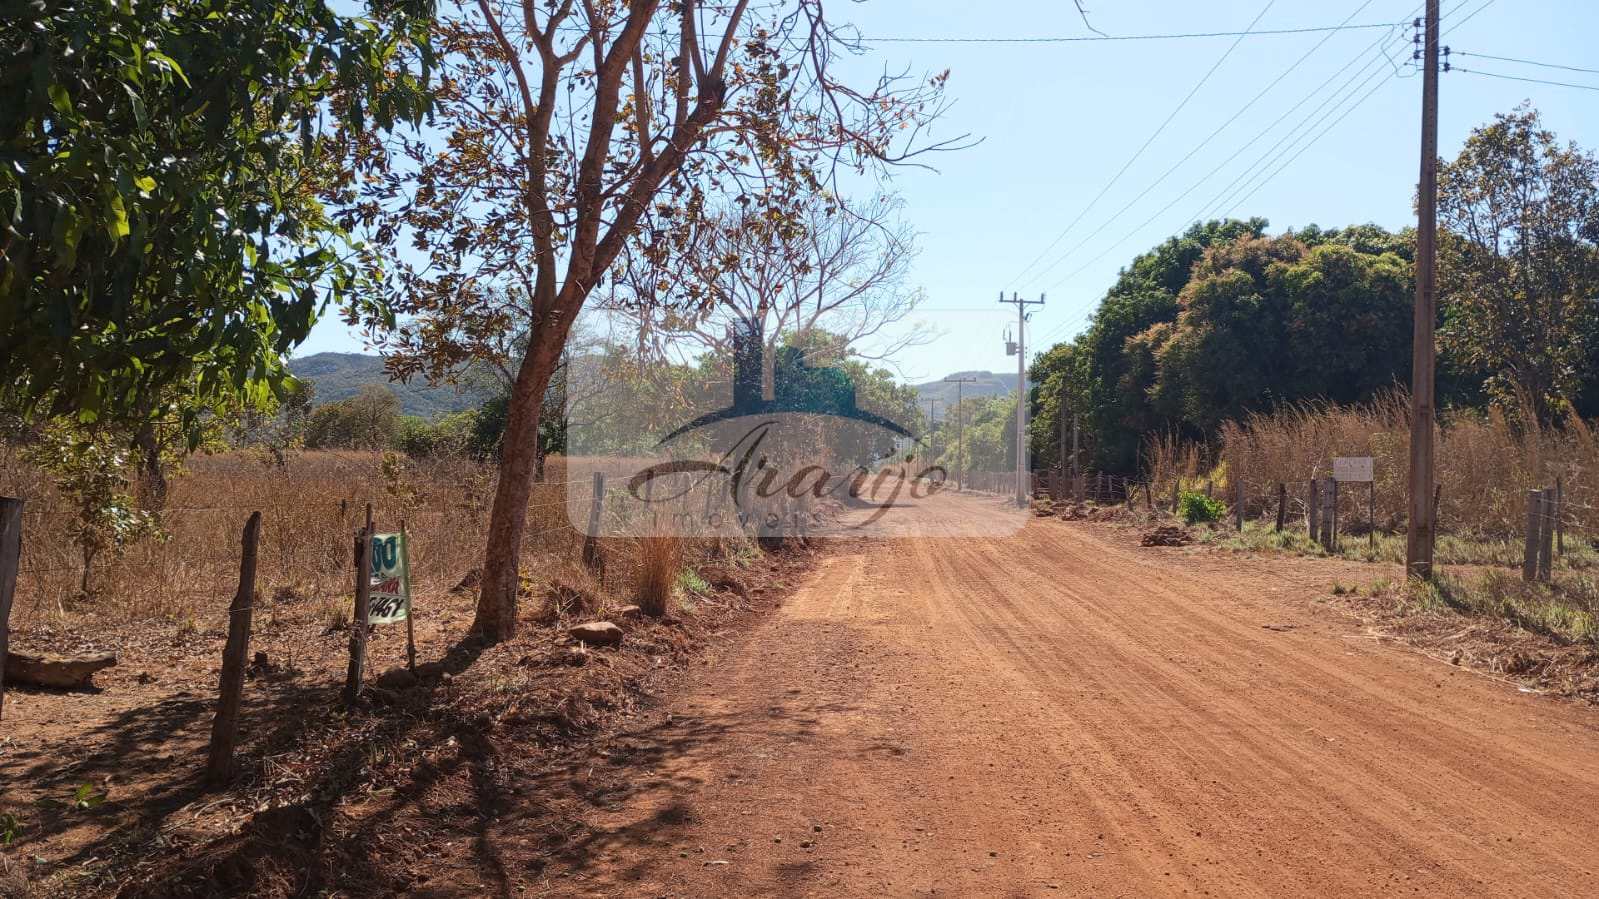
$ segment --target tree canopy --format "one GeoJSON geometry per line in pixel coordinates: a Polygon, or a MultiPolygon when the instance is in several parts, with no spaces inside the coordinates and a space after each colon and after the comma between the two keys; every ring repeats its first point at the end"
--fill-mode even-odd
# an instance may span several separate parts
{"type": "Polygon", "coordinates": [[[426,109],[430,3],[418,1],[372,3],[365,17],[346,14],[352,5],[310,0],[215,0],[177,5],[80,0],[46,3],[0,2],[0,94],[0,331],[0,391],[8,404],[28,412],[70,413],[85,421],[150,417],[174,402],[188,409],[224,401],[259,401],[285,380],[282,355],[305,337],[326,301],[343,301],[370,270],[322,198],[347,183],[336,149],[346,135],[420,119],[426,109]]]}
{"type": "Polygon", "coordinates": [[[1092,465],[1111,470],[1134,470],[1143,440],[1151,433],[1174,432],[1192,438],[1208,437],[1221,422],[1258,409],[1315,398],[1351,403],[1408,378],[1412,281],[1409,238],[1368,224],[1335,231],[1315,227],[1268,238],[1264,219],[1201,223],[1134,260],[1106,295],[1087,330],[1074,341],[1053,347],[1035,360],[1032,435],[1035,458],[1047,465],[1059,460],[1061,408],[1080,416],[1092,465]]]}

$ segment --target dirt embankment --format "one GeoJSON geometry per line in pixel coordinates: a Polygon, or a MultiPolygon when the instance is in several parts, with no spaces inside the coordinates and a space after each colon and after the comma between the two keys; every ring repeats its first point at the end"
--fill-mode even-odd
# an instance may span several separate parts
{"type": "Polygon", "coordinates": [[[363,709],[346,715],[338,696],[348,635],[341,622],[331,627],[311,604],[282,599],[258,615],[252,648],[264,654],[247,674],[237,783],[224,792],[204,793],[199,782],[211,720],[223,632],[151,629],[148,622],[111,623],[88,635],[36,627],[19,634],[23,646],[69,652],[116,649],[121,663],[96,675],[97,689],[80,693],[14,688],[8,697],[0,740],[0,810],[21,824],[10,846],[0,850],[0,897],[68,895],[388,895],[418,891],[471,896],[498,891],[512,876],[490,821],[520,821],[515,879],[537,876],[536,859],[578,841],[580,826],[543,781],[563,784],[571,766],[593,764],[595,744],[623,722],[648,719],[687,672],[767,612],[813,563],[813,552],[791,550],[755,557],[747,568],[721,563],[702,567],[703,596],[693,596],[663,621],[608,609],[627,632],[621,647],[579,650],[566,635],[570,624],[598,616],[581,577],[525,599],[518,638],[493,648],[462,640],[473,615],[470,589],[423,597],[418,602],[419,677],[404,672],[404,628],[379,628],[372,639],[372,680],[363,709]]]}

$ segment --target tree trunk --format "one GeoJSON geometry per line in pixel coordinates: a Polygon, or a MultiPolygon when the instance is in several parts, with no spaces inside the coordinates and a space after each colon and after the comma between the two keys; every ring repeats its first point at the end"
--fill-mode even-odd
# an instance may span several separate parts
{"type": "Polygon", "coordinates": [[[520,367],[509,398],[507,424],[502,442],[499,475],[491,511],[482,581],[472,630],[491,643],[511,639],[516,632],[520,550],[530,494],[538,464],[539,423],[545,394],[566,335],[553,328],[537,334],[520,367]]]}
{"type": "Polygon", "coordinates": [[[139,429],[134,438],[135,445],[139,453],[138,473],[141,504],[145,509],[158,511],[164,508],[168,486],[162,469],[160,449],[152,423],[146,422],[139,429]]]}

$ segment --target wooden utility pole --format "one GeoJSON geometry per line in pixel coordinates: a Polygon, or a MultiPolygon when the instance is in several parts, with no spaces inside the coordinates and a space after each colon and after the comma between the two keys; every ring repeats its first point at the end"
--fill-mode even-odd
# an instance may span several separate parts
{"type": "Polygon", "coordinates": [[[1018,506],[1027,506],[1030,483],[1030,474],[1027,463],[1026,423],[1027,419],[1026,358],[1025,328],[1029,315],[1025,310],[1028,305],[1043,305],[1045,301],[1043,293],[1037,301],[1023,300],[1014,292],[1008,301],[1001,290],[999,302],[1016,305],[1018,320],[1014,349],[1018,365],[1016,427],[1016,502],[1018,506]]]}
{"type": "Polygon", "coordinates": [[[944,378],[944,382],[957,383],[956,423],[957,427],[957,451],[956,466],[958,471],[957,484],[957,492],[963,491],[966,483],[966,467],[963,442],[963,419],[964,415],[963,400],[963,384],[968,383],[975,383],[978,379],[974,377],[956,377],[952,376],[944,378]]]}
{"type": "Polygon", "coordinates": [[[16,580],[19,572],[22,531],[23,500],[9,497],[0,497],[0,718],[4,715],[4,673],[9,644],[9,617],[13,602],[16,580]]]}
{"type": "Polygon", "coordinates": [[[1433,574],[1433,558],[1436,524],[1433,504],[1434,464],[1436,279],[1436,248],[1438,85],[1440,0],[1426,0],[1423,46],[1423,82],[1421,151],[1416,260],[1416,293],[1414,306],[1409,485],[1406,566],[1407,576],[1430,580],[1433,574]]]}

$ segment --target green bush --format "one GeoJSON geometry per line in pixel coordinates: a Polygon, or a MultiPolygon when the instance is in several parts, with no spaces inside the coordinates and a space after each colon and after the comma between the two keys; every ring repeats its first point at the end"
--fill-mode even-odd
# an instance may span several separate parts
{"type": "Polygon", "coordinates": [[[1221,501],[1200,493],[1184,492],[1180,497],[1179,514],[1186,524],[1193,524],[1218,521],[1225,515],[1226,507],[1221,501]]]}

